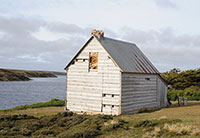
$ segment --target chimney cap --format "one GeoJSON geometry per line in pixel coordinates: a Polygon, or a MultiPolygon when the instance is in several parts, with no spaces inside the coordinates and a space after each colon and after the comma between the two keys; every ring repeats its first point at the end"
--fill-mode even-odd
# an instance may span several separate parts
{"type": "Polygon", "coordinates": [[[104,37],[104,32],[101,30],[97,30],[95,29],[91,31],[91,35],[94,35],[98,37],[99,39],[104,37]]]}

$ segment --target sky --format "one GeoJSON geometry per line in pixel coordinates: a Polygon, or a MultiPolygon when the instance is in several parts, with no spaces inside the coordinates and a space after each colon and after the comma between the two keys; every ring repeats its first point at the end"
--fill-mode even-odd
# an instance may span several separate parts
{"type": "Polygon", "coordinates": [[[64,68],[78,51],[91,36],[90,32],[93,28],[103,30],[106,37],[117,39],[134,43],[139,47],[160,72],[168,71],[173,68],[178,68],[183,70],[200,68],[200,20],[199,16],[200,10],[200,0],[102,0],[98,1],[92,0],[0,0],[0,68],[7,68],[33,70],[64,71],[64,68]]]}

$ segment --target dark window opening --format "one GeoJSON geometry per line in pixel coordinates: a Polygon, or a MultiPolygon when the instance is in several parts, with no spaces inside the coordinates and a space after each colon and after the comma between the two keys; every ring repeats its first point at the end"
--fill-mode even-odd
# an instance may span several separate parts
{"type": "Polygon", "coordinates": [[[114,97],[114,94],[112,94],[112,97],[114,97]]]}
{"type": "Polygon", "coordinates": [[[115,105],[112,105],[112,109],[114,106],[115,105]]]}
{"type": "Polygon", "coordinates": [[[78,58],[74,61],[79,62],[84,62],[85,60],[86,59],[78,58]]]}
{"type": "Polygon", "coordinates": [[[149,78],[145,78],[145,80],[149,81],[151,79],[149,78]]]}
{"type": "Polygon", "coordinates": [[[103,106],[104,107],[106,107],[105,103],[103,106]]]}
{"type": "Polygon", "coordinates": [[[106,97],[106,94],[103,94],[103,97],[106,97]]]}

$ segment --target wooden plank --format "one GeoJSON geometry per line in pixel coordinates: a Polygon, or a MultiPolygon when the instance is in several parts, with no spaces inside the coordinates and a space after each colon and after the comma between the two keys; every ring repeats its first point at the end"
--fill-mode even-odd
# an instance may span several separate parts
{"type": "Polygon", "coordinates": [[[88,112],[93,111],[97,111],[101,112],[101,107],[97,106],[90,106],[86,105],[88,106],[82,105],[72,105],[68,104],[69,109],[68,107],[68,109],[72,111],[79,111],[88,112]]]}
{"type": "Polygon", "coordinates": [[[103,104],[117,105],[121,104],[119,102],[119,96],[111,97],[112,96],[107,97],[109,96],[105,97],[103,97],[103,104]]]}
{"type": "MultiPolygon", "coordinates": [[[[153,96],[149,97],[145,97],[145,99],[142,97],[135,98],[131,98],[121,99],[124,101],[122,102],[127,104],[130,103],[136,103],[141,102],[146,103],[148,100],[148,102],[151,101],[156,101],[156,96],[153,96]]],[[[124,105],[125,105],[125,104],[121,104],[124,105]]]]}
{"type": "Polygon", "coordinates": [[[88,71],[88,68],[87,70],[85,69],[86,70],[76,69],[74,68],[73,70],[69,69],[68,72],[75,72],[80,74],[81,73],[85,73],[85,72],[98,74],[99,73],[103,73],[107,74],[105,73],[110,74],[116,74],[121,73],[119,71],[115,70],[110,70],[112,69],[108,70],[97,70],[96,72],[92,72],[88,71]]]}
{"type": "Polygon", "coordinates": [[[93,78],[98,77],[99,79],[103,77],[105,78],[103,79],[119,79],[119,78],[118,74],[111,74],[108,76],[107,74],[103,73],[90,73],[86,74],[88,73],[82,73],[80,74],[73,72],[74,73],[70,72],[70,75],[68,75],[70,79],[72,76],[72,80],[73,78],[77,78],[79,74],[79,78],[87,78],[88,77],[93,78]]]}
{"type": "Polygon", "coordinates": [[[90,105],[95,104],[101,104],[101,99],[99,97],[93,98],[95,97],[85,97],[87,98],[83,97],[78,97],[80,98],[73,97],[68,97],[67,100],[69,102],[77,103],[75,102],[79,103],[92,104],[90,105]]]}
{"type": "Polygon", "coordinates": [[[146,87],[151,88],[155,87],[155,89],[157,85],[153,84],[141,84],[137,85],[126,85],[122,87],[125,88],[131,88],[132,87],[137,88],[141,88],[142,86],[142,88],[146,87]]]}
{"type": "Polygon", "coordinates": [[[157,103],[156,102],[144,103],[140,102],[142,103],[128,104],[124,106],[123,104],[124,108],[122,109],[131,109],[132,107],[132,111],[135,107],[145,108],[150,107],[157,107],[157,103]]]}
{"type": "Polygon", "coordinates": [[[105,83],[104,79],[103,81],[88,81],[90,82],[84,81],[69,81],[68,86],[70,85],[81,86],[95,86],[93,87],[97,86],[101,86],[101,88],[103,84],[103,87],[110,87],[117,88],[121,86],[116,82],[114,83],[108,83],[110,82],[106,83],[107,81],[105,83]]]}
{"type": "Polygon", "coordinates": [[[68,96],[88,96],[88,95],[96,97],[102,97],[102,94],[100,93],[92,93],[87,91],[83,92],[84,91],[78,92],[71,91],[73,92],[69,91],[68,92],[68,96]]]}
{"type": "Polygon", "coordinates": [[[157,105],[156,107],[156,103],[152,104],[142,104],[135,106],[131,105],[133,106],[127,106],[123,108],[122,107],[122,112],[125,112],[137,110],[145,108],[151,108],[155,107],[156,109],[157,105]]]}
{"type": "Polygon", "coordinates": [[[130,102],[122,103],[122,107],[131,106],[136,106],[140,104],[151,104],[155,103],[156,107],[157,105],[157,104],[156,100],[147,100],[146,102],[142,101],[130,102]]]}
{"type": "Polygon", "coordinates": [[[138,87],[136,88],[122,88],[123,93],[125,94],[131,92],[146,92],[151,91],[149,92],[154,91],[156,94],[156,87],[139,87],[141,88],[138,87]]]}
{"type": "Polygon", "coordinates": [[[145,85],[143,84],[152,85],[157,85],[156,80],[153,82],[145,82],[144,80],[140,81],[133,81],[135,80],[131,81],[131,80],[126,82],[124,81],[122,85],[123,87],[127,85],[142,85],[140,84],[145,85]]]}
{"type": "Polygon", "coordinates": [[[129,91],[153,91],[151,90],[156,91],[157,89],[157,87],[155,86],[138,86],[138,85],[134,87],[134,85],[127,87],[123,87],[122,89],[124,92],[129,91]]]}
{"type": "Polygon", "coordinates": [[[156,96],[156,94],[152,93],[142,93],[140,94],[133,94],[135,95],[132,94],[128,95],[130,94],[124,95],[122,95],[122,99],[126,99],[139,98],[152,96],[156,96]]]}

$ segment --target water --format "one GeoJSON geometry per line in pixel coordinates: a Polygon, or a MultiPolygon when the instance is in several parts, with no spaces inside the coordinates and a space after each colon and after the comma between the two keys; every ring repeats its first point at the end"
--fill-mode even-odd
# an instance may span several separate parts
{"type": "Polygon", "coordinates": [[[32,78],[33,80],[29,81],[25,81],[5,82],[0,82],[0,109],[8,109],[17,106],[27,104],[31,104],[39,102],[45,102],[50,100],[53,98],[61,99],[65,99],[66,80],[66,76],[62,75],[60,75],[56,78],[32,78]]]}

